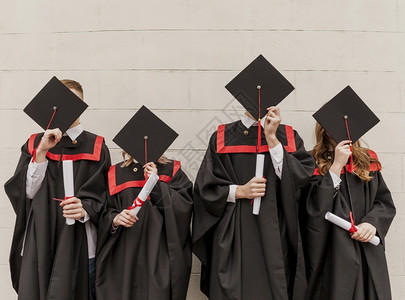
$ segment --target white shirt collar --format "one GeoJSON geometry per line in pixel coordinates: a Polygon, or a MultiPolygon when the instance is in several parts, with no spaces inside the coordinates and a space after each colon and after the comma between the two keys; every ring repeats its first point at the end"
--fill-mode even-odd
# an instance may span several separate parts
{"type": "MultiPolygon", "coordinates": [[[[245,114],[241,116],[241,121],[244,126],[248,129],[252,126],[255,125],[257,126],[257,121],[254,120],[249,117],[245,114]]],[[[265,117],[261,119],[261,124],[264,129],[264,123],[266,119],[266,117],[265,117]]]]}
{"type": "Polygon", "coordinates": [[[70,128],[66,131],[66,135],[68,135],[72,141],[77,139],[76,138],[83,132],[83,128],[81,124],[78,124],[77,126],[70,128]]]}

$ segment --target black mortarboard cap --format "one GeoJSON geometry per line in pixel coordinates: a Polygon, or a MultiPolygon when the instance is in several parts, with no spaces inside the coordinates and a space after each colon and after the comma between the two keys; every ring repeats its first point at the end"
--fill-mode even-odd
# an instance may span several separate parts
{"type": "Polygon", "coordinates": [[[142,106],[119,132],[114,138],[113,141],[125,151],[143,165],[148,162],[156,162],[179,135],[146,107],[142,106]]]}
{"type": "Polygon", "coordinates": [[[24,112],[28,115],[39,125],[46,130],[49,124],[49,129],[59,128],[64,133],[86,109],[89,106],[54,76],[39,92],[24,109],[24,112]]]}
{"type": "Polygon", "coordinates": [[[289,81],[261,55],[260,55],[252,62],[231,81],[226,86],[226,88],[242,105],[254,118],[258,118],[259,114],[258,87],[260,88],[261,100],[260,110],[261,118],[267,114],[267,108],[271,106],[275,106],[279,103],[295,89],[289,81]]]}
{"type": "Polygon", "coordinates": [[[317,121],[337,143],[349,139],[347,130],[349,132],[350,138],[353,144],[380,121],[377,117],[353,90],[349,85],[328,102],[321,107],[313,116],[317,121]],[[347,129],[346,126],[345,118],[347,122],[347,129]]]}

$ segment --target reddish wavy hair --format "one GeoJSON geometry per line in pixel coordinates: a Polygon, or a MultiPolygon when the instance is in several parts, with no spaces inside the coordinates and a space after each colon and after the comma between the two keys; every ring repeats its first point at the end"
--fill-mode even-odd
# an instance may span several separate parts
{"type": "MultiPolygon", "coordinates": [[[[327,133],[323,127],[318,123],[316,123],[315,131],[316,143],[312,151],[312,154],[316,161],[317,167],[321,175],[325,175],[329,170],[333,163],[334,149],[336,144],[333,140],[327,133]]],[[[367,182],[371,180],[373,176],[370,176],[370,164],[376,164],[380,170],[381,168],[381,164],[378,159],[369,156],[369,148],[362,147],[360,141],[356,141],[352,146],[353,158],[353,165],[356,166],[355,174],[363,181],[367,182]]]]}

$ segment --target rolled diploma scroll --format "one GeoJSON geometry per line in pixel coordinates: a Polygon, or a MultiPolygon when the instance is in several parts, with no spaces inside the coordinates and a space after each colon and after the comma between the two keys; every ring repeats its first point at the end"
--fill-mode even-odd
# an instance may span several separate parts
{"type": "MultiPolygon", "coordinates": [[[[330,212],[327,212],[325,215],[325,219],[338,226],[346,230],[347,231],[349,231],[351,227],[351,223],[341,218],[330,212]]],[[[379,237],[377,236],[375,236],[368,242],[376,246],[379,245],[380,241],[379,237]]],[[[356,228],[358,228],[357,225],[356,228]]]]}
{"type": "MultiPolygon", "coordinates": [[[[255,177],[260,178],[264,177],[263,176],[264,165],[264,161],[265,155],[263,154],[257,154],[256,165],[255,177]]],[[[261,197],[255,197],[253,203],[253,214],[258,215],[259,213],[261,202],[261,197]]]]}
{"type": "MultiPolygon", "coordinates": [[[[63,162],[63,179],[65,195],[65,199],[69,198],[74,196],[74,188],[73,167],[73,161],[71,160],[66,160],[64,161],[63,162]]],[[[75,224],[75,220],[73,219],[66,218],[66,223],[67,225],[71,225],[75,224]]]]}
{"type": "MultiPolygon", "coordinates": [[[[138,198],[143,201],[146,201],[151,192],[158,181],[159,180],[159,176],[156,174],[151,174],[142,189],[137,197],[138,198]]],[[[131,212],[136,216],[142,206],[142,204],[137,204],[135,208],[129,211],[131,212]]]]}

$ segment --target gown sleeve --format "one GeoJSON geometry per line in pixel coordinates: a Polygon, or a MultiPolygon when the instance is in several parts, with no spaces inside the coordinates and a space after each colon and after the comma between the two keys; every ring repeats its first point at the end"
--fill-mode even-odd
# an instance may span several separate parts
{"type": "Polygon", "coordinates": [[[295,188],[298,189],[302,188],[308,181],[311,177],[313,173],[315,166],[314,160],[311,154],[305,149],[303,140],[294,129],[294,136],[296,148],[296,151],[289,153],[284,149],[284,158],[282,178],[283,180],[284,171],[291,176],[295,188]]]}
{"type": "Polygon", "coordinates": [[[5,190],[10,200],[14,210],[17,215],[19,205],[23,202],[25,202],[26,188],[26,180],[28,165],[32,157],[28,151],[27,141],[21,148],[21,155],[15,171],[13,176],[5,183],[5,190]]]}
{"type": "Polygon", "coordinates": [[[83,207],[89,215],[91,221],[94,225],[98,226],[101,214],[107,200],[108,189],[107,174],[109,169],[111,165],[110,155],[107,147],[103,142],[102,150],[99,163],[97,167],[91,176],[81,185],[79,190],[76,193],[76,197],[80,199],[82,203],[83,207]]]}
{"type": "MultiPolygon", "coordinates": [[[[180,168],[169,183],[161,182],[158,183],[161,193],[161,201],[158,201],[157,206],[163,208],[164,220],[164,224],[167,240],[167,246],[171,268],[170,269],[171,279],[170,277],[171,287],[172,299],[186,299],[192,259],[191,252],[191,237],[190,228],[193,204],[192,195],[192,183],[180,168]],[[159,202],[163,204],[161,207],[159,202]]],[[[151,199],[155,196],[152,192],[151,199]]]]}
{"type": "Polygon", "coordinates": [[[331,223],[325,220],[325,213],[333,210],[334,189],[332,179],[328,171],[324,176],[313,176],[308,184],[307,188],[305,191],[305,206],[304,233],[303,235],[305,255],[307,259],[307,272],[313,273],[323,266],[323,261],[327,247],[328,239],[330,232],[331,223]]]}
{"type": "Polygon", "coordinates": [[[29,162],[32,157],[28,151],[28,142],[21,147],[21,155],[14,174],[4,185],[5,191],[11,203],[16,216],[16,218],[10,253],[10,262],[11,276],[14,288],[17,292],[18,288],[22,257],[21,256],[21,251],[23,242],[23,238],[31,205],[31,200],[26,197],[26,179],[28,166],[29,162]]]}
{"type": "Polygon", "coordinates": [[[378,236],[383,240],[385,237],[396,213],[396,209],[390,192],[384,180],[380,171],[373,174],[376,186],[377,185],[376,191],[377,191],[370,211],[368,212],[366,216],[362,218],[361,223],[367,222],[371,224],[376,227],[378,236]]]}
{"type": "Polygon", "coordinates": [[[236,177],[228,173],[227,169],[233,170],[231,162],[227,154],[216,154],[216,131],[211,137],[208,148],[204,157],[195,181],[194,192],[193,233],[192,237],[193,241],[193,251],[201,261],[203,265],[207,263],[207,243],[205,235],[220,219],[225,209],[229,192],[229,186],[237,182],[232,178],[236,177]]]}

